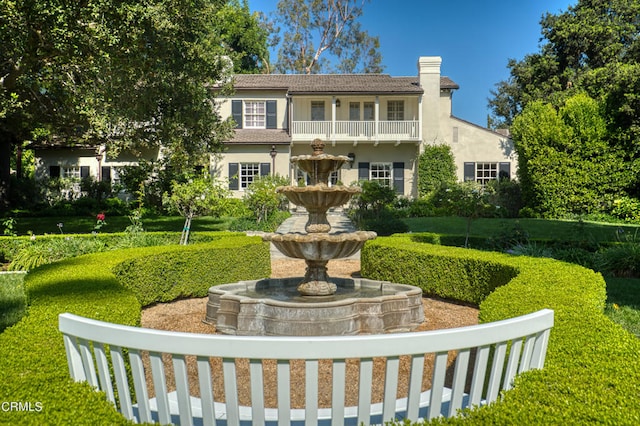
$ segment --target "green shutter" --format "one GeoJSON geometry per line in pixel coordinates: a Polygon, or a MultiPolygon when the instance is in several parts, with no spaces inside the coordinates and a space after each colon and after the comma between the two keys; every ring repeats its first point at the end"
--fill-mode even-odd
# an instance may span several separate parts
{"type": "Polygon", "coordinates": [[[511,174],[510,169],[511,163],[509,162],[502,162],[500,163],[499,164],[499,175],[498,175],[500,180],[505,179],[511,179],[511,174]]]}
{"type": "Polygon", "coordinates": [[[475,171],[475,163],[473,162],[465,162],[464,165],[464,181],[474,181],[476,180],[475,171]]]}
{"type": "Polygon", "coordinates": [[[397,194],[404,195],[404,162],[393,162],[393,186],[397,194]]]}
{"type": "Polygon", "coordinates": [[[236,128],[241,130],[243,126],[243,122],[242,117],[243,117],[242,110],[242,101],[240,100],[232,100],[232,117],[233,119],[236,123],[236,128]]]}
{"type": "Polygon", "coordinates": [[[358,165],[358,180],[360,181],[369,180],[369,171],[370,163],[366,162],[359,162],[358,165]]]}
{"type": "Polygon", "coordinates": [[[239,164],[237,163],[229,163],[229,172],[228,176],[229,180],[229,189],[232,190],[238,190],[239,188],[239,178],[238,180],[239,164]]]}
{"type": "Polygon", "coordinates": [[[266,129],[277,129],[277,104],[275,100],[266,101],[266,129]]]}

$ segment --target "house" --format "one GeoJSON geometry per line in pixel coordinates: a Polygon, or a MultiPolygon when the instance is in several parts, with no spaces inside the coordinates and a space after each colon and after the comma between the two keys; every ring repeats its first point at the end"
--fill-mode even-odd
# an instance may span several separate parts
{"type": "MultiPolygon", "coordinates": [[[[484,183],[501,175],[514,178],[516,163],[512,143],[508,136],[452,116],[452,96],[458,85],[449,78],[440,75],[441,57],[419,57],[417,76],[397,77],[381,74],[333,74],[301,75],[279,74],[241,74],[234,77],[235,94],[217,99],[222,119],[232,117],[237,124],[232,140],[225,142],[223,155],[211,155],[211,174],[227,181],[235,197],[240,197],[255,177],[271,174],[287,177],[292,184],[306,181],[307,177],[290,160],[293,156],[311,154],[310,143],[316,137],[326,142],[325,152],[336,155],[346,155],[352,160],[331,177],[331,182],[349,184],[362,180],[376,180],[395,189],[398,194],[408,197],[417,197],[417,160],[424,147],[431,144],[448,144],[454,154],[459,180],[474,180],[484,183]]],[[[112,160],[102,150],[89,147],[48,147],[35,147],[36,177],[94,177],[99,180],[117,179],[118,166],[135,164],[135,158],[123,154],[112,160]]],[[[149,159],[156,158],[160,153],[152,152],[149,159]]]]}
{"type": "Polygon", "coordinates": [[[237,124],[234,137],[225,143],[225,153],[211,162],[216,175],[229,181],[229,188],[239,197],[256,176],[273,173],[288,177],[292,184],[307,180],[303,172],[290,162],[292,156],[311,154],[310,141],[319,138],[326,142],[325,152],[336,155],[346,155],[352,160],[332,176],[332,181],[347,184],[362,180],[375,180],[394,187],[398,194],[408,197],[417,197],[417,159],[427,144],[448,144],[454,154],[459,180],[476,180],[483,184],[501,175],[511,177],[515,175],[515,159],[511,141],[507,136],[452,116],[452,94],[459,86],[447,77],[440,75],[441,57],[421,57],[418,62],[418,75],[413,77],[394,77],[383,74],[277,75],[251,74],[235,76],[235,94],[221,100],[220,109],[223,118],[232,117],[237,124]]]}

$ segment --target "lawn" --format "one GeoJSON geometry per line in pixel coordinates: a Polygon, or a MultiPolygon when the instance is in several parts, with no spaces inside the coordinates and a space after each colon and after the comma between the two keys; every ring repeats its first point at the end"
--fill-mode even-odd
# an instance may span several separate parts
{"type": "MultiPolygon", "coordinates": [[[[628,234],[638,233],[640,239],[640,225],[616,224],[582,221],[531,219],[526,218],[516,219],[503,219],[479,218],[472,222],[470,236],[489,238],[509,232],[516,227],[522,228],[529,234],[530,238],[569,241],[592,241],[597,242],[616,241],[619,229],[623,229],[628,234]]],[[[430,232],[453,235],[465,235],[467,223],[466,218],[458,217],[427,217],[425,218],[408,218],[402,220],[408,225],[411,232],[430,232]]]]}
{"type": "Polygon", "coordinates": [[[4,273],[0,275],[0,332],[20,320],[26,311],[26,298],[23,284],[24,274],[4,273]]]}
{"type": "MultiPolygon", "coordinates": [[[[15,232],[19,235],[25,235],[32,232],[37,235],[48,234],[55,234],[92,233],[96,224],[96,218],[92,217],[60,216],[62,217],[24,217],[16,219],[15,232]],[[62,223],[62,227],[57,226],[62,223]]],[[[142,218],[143,227],[145,231],[158,231],[181,232],[184,225],[184,218],[180,216],[152,216],[142,218]]],[[[232,218],[222,218],[207,216],[193,218],[191,231],[218,231],[227,230],[232,218]]],[[[106,224],[100,229],[100,233],[108,233],[123,232],[132,223],[128,216],[112,216],[106,218],[106,224]]]]}

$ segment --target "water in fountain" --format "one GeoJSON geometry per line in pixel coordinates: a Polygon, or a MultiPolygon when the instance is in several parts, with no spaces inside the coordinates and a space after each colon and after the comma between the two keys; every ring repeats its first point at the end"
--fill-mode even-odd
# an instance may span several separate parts
{"type": "Polygon", "coordinates": [[[305,276],[280,279],[270,278],[215,286],[210,289],[205,322],[215,324],[218,331],[229,334],[258,335],[332,335],[410,331],[424,320],[420,289],[412,286],[364,279],[331,278],[327,274],[328,260],[345,258],[357,253],[367,241],[376,237],[375,232],[365,231],[330,233],[331,227],[327,219],[327,210],[342,205],[361,190],[357,187],[328,186],[329,175],[350,159],[345,156],[335,156],[324,153],[324,143],[318,139],[312,142],[313,154],[292,157],[291,161],[311,176],[311,185],[304,187],[286,186],[276,189],[296,205],[305,207],[309,214],[304,233],[270,233],[262,238],[274,244],[277,249],[288,257],[304,259],[307,266],[305,276]]]}

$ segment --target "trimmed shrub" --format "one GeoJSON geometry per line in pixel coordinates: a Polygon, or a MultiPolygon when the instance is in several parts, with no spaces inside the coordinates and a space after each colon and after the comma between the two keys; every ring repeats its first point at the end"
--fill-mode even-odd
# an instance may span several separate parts
{"type": "MultiPolygon", "coordinates": [[[[106,399],[104,394],[94,391],[88,384],[74,383],[69,375],[63,341],[58,329],[58,314],[67,312],[109,322],[136,326],[140,325],[141,300],[149,295],[158,298],[164,290],[148,286],[138,289],[146,294],[136,293],[120,284],[113,271],[119,264],[136,258],[154,256],[170,256],[170,253],[199,254],[198,260],[210,266],[208,277],[200,272],[200,277],[211,285],[220,284],[229,276],[219,276],[218,270],[231,267],[239,267],[238,275],[245,279],[257,279],[269,274],[269,248],[261,239],[224,233],[230,236],[209,243],[189,246],[169,246],[118,250],[68,259],[34,269],[24,279],[29,302],[28,314],[15,325],[6,329],[0,336],[0,401],[30,402],[34,407],[36,402],[41,404],[41,411],[26,412],[16,411],[1,411],[0,423],[27,425],[80,424],[98,424],[121,425],[129,424],[106,399]],[[254,248],[255,258],[249,263],[245,257],[250,246],[254,248]]],[[[162,264],[163,269],[172,269],[172,264],[162,264]]],[[[181,264],[182,271],[188,274],[188,269],[181,264]]],[[[202,291],[194,286],[194,292],[202,291]]]]}
{"type": "Polygon", "coordinates": [[[114,275],[123,286],[133,291],[143,306],[158,302],[166,302],[185,297],[205,297],[211,285],[236,282],[249,276],[266,277],[270,274],[270,254],[260,245],[246,245],[230,250],[226,240],[222,240],[223,249],[216,249],[214,244],[208,244],[205,250],[200,245],[191,245],[189,250],[173,251],[149,254],[127,260],[114,267],[114,275]],[[215,280],[211,277],[213,271],[215,271],[215,280]]]}
{"type": "Polygon", "coordinates": [[[439,424],[598,424],[639,424],[640,408],[636,400],[640,392],[640,340],[603,315],[607,286],[600,274],[585,268],[551,259],[516,256],[419,243],[409,235],[380,238],[366,243],[362,251],[361,268],[363,277],[406,283],[413,280],[429,293],[447,297],[453,293],[460,300],[471,302],[480,298],[480,322],[498,321],[547,308],[555,310],[555,325],[552,329],[545,367],[516,377],[514,389],[503,393],[501,400],[491,405],[465,411],[465,416],[432,421],[439,424]],[[489,278],[491,272],[502,278],[489,278]]]}

